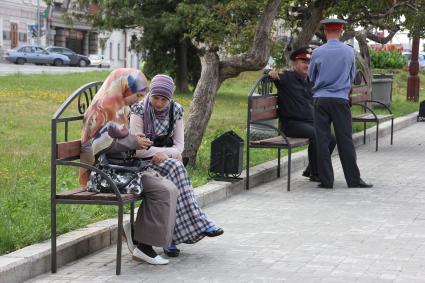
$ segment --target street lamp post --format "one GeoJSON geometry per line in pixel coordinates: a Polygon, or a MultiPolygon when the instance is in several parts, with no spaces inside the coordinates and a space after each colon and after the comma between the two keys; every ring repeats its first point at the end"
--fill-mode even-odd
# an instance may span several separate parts
{"type": "Polygon", "coordinates": [[[408,77],[407,88],[407,100],[418,102],[419,98],[419,92],[420,80],[418,75],[419,69],[418,55],[419,51],[419,36],[415,35],[416,36],[413,36],[412,46],[412,50],[410,62],[409,69],[410,76],[408,77]]]}
{"type": "Polygon", "coordinates": [[[37,45],[40,45],[40,31],[41,33],[40,26],[40,5],[39,0],[37,0],[37,26],[36,39],[37,45]]]}

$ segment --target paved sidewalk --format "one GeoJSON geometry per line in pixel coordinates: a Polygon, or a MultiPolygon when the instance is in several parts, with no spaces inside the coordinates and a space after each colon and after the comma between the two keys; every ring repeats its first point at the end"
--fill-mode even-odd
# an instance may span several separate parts
{"type": "Polygon", "coordinates": [[[60,268],[57,274],[43,274],[28,282],[246,282],[292,282],[296,283],[315,282],[371,282],[425,282],[425,176],[424,172],[425,152],[425,123],[418,123],[395,133],[394,145],[390,147],[388,138],[381,138],[379,152],[374,152],[374,144],[363,146],[357,149],[359,166],[364,179],[376,185],[371,189],[347,189],[338,157],[333,160],[336,178],[334,190],[316,189],[316,183],[309,182],[298,173],[293,174],[292,191],[286,192],[286,178],[268,183],[205,209],[206,213],[225,229],[224,236],[203,240],[194,245],[181,245],[182,253],[167,266],[153,266],[132,261],[128,250],[124,248],[122,276],[115,276],[115,246],[109,248],[60,268]]]}

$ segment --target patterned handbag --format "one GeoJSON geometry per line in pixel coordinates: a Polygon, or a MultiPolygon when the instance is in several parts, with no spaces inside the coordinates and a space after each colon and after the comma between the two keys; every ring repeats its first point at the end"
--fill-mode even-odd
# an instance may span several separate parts
{"type": "MultiPolygon", "coordinates": [[[[120,192],[124,194],[133,194],[140,195],[143,190],[142,178],[143,172],[147,167],[147,163],[139,159],[126,160],[125,163],[115,164],[111,164],[105,153],[99,156],[99,158],[95,166],[109,176],[115,184],[120,192]]],[[[88,191],[100,193],[115,193],[109,182],[101,175],[92,170],[89,180],[87,188],[88,191]]]]}

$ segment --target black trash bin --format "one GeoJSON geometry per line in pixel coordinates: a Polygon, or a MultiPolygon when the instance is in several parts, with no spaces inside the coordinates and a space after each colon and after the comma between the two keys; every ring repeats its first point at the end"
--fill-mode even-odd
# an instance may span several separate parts
{"type": "Polygon", "coordinates": [[[218,179],[237,179],[240,175],[242,171],[243,157],[243,152],[244,142],[242,138],[232,131],[228,131],[212,141],[211,148],[210,164],[210,168],[209,172],[211,177],[218,179]]]}

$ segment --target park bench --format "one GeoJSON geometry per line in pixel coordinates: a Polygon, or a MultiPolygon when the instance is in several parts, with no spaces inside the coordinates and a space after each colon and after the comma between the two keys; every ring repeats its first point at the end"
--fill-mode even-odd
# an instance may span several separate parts
{"type": "Polygon", "coordinates": [[[249,93],[248,98],[247,131],[246,171],[246,189],[249,190],[249,177],[250,169],[249,165],[250,151],[251,148],[266,148],[277,149],[278,166],[277,171],[277,177],[280,177],[280,167],[281,149],[287,149],[288,155],[287,191],[290,191],[291,161],[291,157],[292,149],[309,144],[309,140],[306,138],[298,138],[288,137],[281,131],[279,126],[277,127],[264,123],[268,121],[278,119],[278,93],[273,91],[274,87],[274,83],[269,78],[267,74],[266,74],[259,78],[249,93]],[[260,125],[272,129],[277,133],[275,137],[259,140],[251,141],[251,125],[260,125]]]}
{"type": "Polygon", "coordinates": [[[393,143],[393,138],[394,116],[390,108],[383,103],[369,98],[367,85],[356,85],[352,87],[350,98],[351,104],[353,106],[358,106],[362,108],[363,112],[359,114],[352,115],[352,122],[363,122],[363,143],[366,144],[366,123],[369,122],[376,123],[376,151],[378,151],[379,133],[379,124],[386,121],[391,120],[391,146],[393,143]],[[375,103],[383,107],[388,113],[382,114],[377,114],[372,108],[372,103],[375,103]]]}
{"type": "Polygon", "coordinates": [[[105,173],[93,166],[78,162],[80,153],[81,142],[79,138],[75,140],[69,140],[71,124],[76,125],[80,131],[83,116],[94,96],[102,83],[98,81],[83,85],[66,99],[53,116],[51,122],[51,133],[52,137],[51,144],[51,270],[54,274],[57,269],[56,244],[56,208],[58,204],[85,204],[108,205],[118,205],[117,251],[116,268],[116,274],[119,275],[121,271],[122,236],[123,226],[123,215],[124,205],[130,204],[130,222],[132,228],[134,221],[134,202],[140,200],[141,196],[136,196],[132,194],[121,194],[113,181],[105,173]],[[89,192],[84,189],[78,188],[67,191],[58,191],[57,168],[59,166],[69,166],[89,169],[100,174],[109,182],[115,193],[99,193],[89,192]],[[64,132],[59,139],[59,131],[64,132]],[[73,109],[74,105],[78,109],[73,109]]]}

